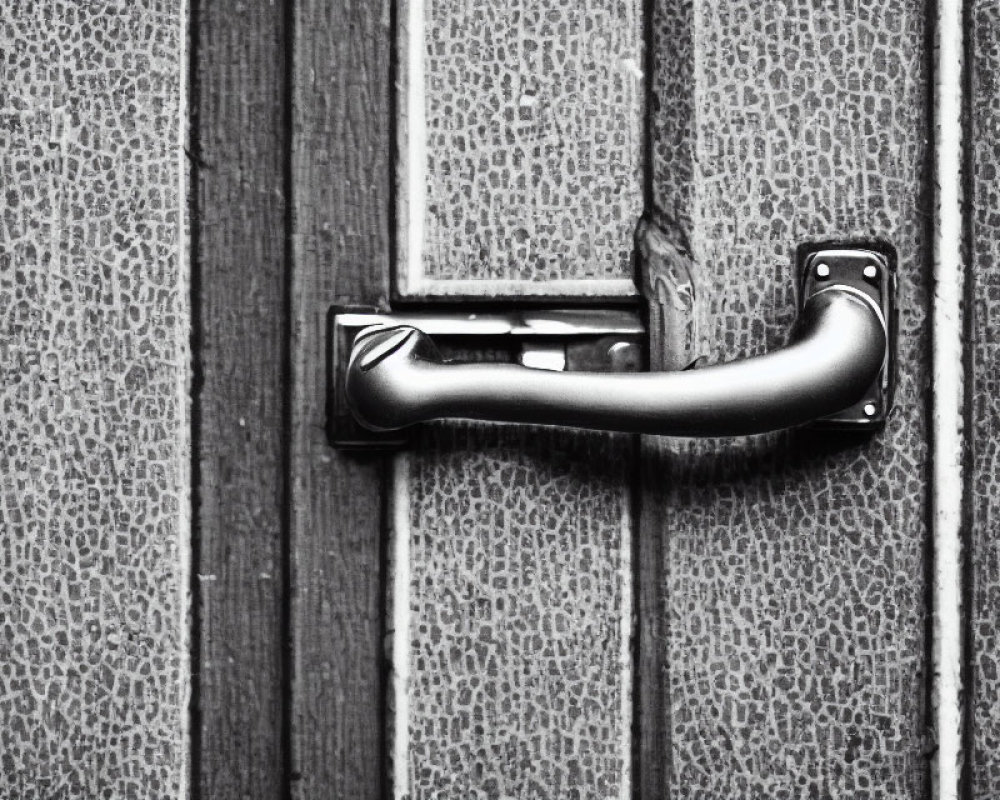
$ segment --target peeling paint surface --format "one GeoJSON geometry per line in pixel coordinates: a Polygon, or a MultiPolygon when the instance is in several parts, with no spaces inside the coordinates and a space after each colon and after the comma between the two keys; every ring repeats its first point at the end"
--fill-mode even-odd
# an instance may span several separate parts
{"type": "Polygon", "coordinates": [[[26,0],[5,5],[0,22],[0,289],[0,630],[0,798],[171,798],[186,792],[187,662],[187,294],[184,253],[182,121],[185,12],[183,0],[112,0],[88,2],[26,0]]]}

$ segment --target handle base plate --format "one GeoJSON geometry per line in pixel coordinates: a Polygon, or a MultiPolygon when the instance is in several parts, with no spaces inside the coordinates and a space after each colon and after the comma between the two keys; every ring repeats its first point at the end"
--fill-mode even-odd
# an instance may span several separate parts
{"type": "Polygon", "coordinates": [[[797,255],[801,278],[801,307],[812,296],[834,285],[849,287],[870,300],[880,311],[886,328],[887,348],[886,359],[880,374],[860,401],[836,414],[812,422],[812,428],[857,431],[876,429],[884,426],[891,408],[894,384],[894,357],[897,328],[895,300],[896,286],[895,253],[891,246],[825,243],[800,246],[797,255]]]}

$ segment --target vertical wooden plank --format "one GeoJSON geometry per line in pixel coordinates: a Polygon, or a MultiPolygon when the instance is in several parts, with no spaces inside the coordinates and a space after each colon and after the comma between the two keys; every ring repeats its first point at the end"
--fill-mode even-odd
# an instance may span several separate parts
{"type": "Polygon", "coordinates": [[[381,798],[385,779],[383,685],[382,459],[335,452],[328,446],[324,430],[326,313],[334,303],[383,304],[388,293],[390,132],[389,3],[364,0],[303,0],[294,5],[292,199],[294,219],[294,262],[292,296],[293,352],[291,531],[292,563],[292,792],[294,797],[381,798]]]}
{"type": "Polygon", "coordinates": [[[967,382],[971,411],[968,433],[970,445],[967,480],[970,562],[967,614],[970,626],[967,725],[968,797],[978,800],[1000,795],[1000,708],[997,703],[1000,681],[1000,539],[997,535],[1000,507],[996,476],[1000,473],[1000,451],[998,433],[1000,386],[996,367],[1000,353],[996,333],[1000,312],[1000,150],[997,137],[1000,121],[1000,9],[993,3],[976,1],[968,4],[969,68],[971,72],[968,125],[968,150],[971,247],[967,281],[968,335],[967,382]]]}
{"type": "Polygon", "coordinates": [[[5,197],[0,215],[0,405],[4,422],[0,437],[0,797],[183,797],[187,788],[189,451],[187,393],[188,288],[185,223],[184,118],[185,4],[177,0],[109,0],[99,3],[25,1],[6,5],[0,23],[0,171],[5,197]]]}
{"type": "Polygon", "coordinates": [[[397,109],[399,167],[397,173],[397,289],[402,296],[635,295],[632,258],[634,229],[643,207],[644,161],[643,3],[639,2],[537,3],[501,0],[471,3],[448,0],[406,0],[398,14],[399,83],[397,109]]]}
{"type": "Polygon", "coordinates": [[[889,241],[899,250],[899,382],[894,413],[884,433],[859,438],[799,431],[730,441],[645,441],[640,570],[641,770],[644,797],[925,797],[928,789],[927,470],[926,385],[928,374],[925,144],[929,134],[926,3],[913,0],[835,3],[776,0],[760,3],[659,0],[654,18],[653,211],[657,224],[643,246],[653,257],[665,345],[692,358],[727,359],[755,354],[781,344],[796,314],[794,250],[802,242],[851,237],[889,241]]]}
{"type": "MultiPolygon", "coordinates": [[[[442,424],[428,427],[396,469],[393,497],[392,641],[393,793],[396,798],[541,797],[628,797],[631,793],[633,447],[631,438],[517,427],[442,424]]],[[[556,300],[635,295],[632,271],[635,228],[642,210],[645,89],[643,78],[645,10],[643,2],[570,4],[476,3],[412,0],[399,6],[400,82],[397,95],[400,165],[396,175],[397,225],[396,279],[401,295],[480,299],[545,295],[556,300]]]]}
{"type": "Polygon", "coordinates": [[[286,462],[283,438],[286,287],[285,172],[287,139],[284,126],[285,50],[288,42],[284,3],[262,4],[249,12],[240,2],[200,3],[195,19],[195,160],[196,216],[193,227],[195,296],[196,551],[197,681],[195,786],[203,798],[279,798],[284,796],[283,703],[284,604],[283,525],[286,462]]]}

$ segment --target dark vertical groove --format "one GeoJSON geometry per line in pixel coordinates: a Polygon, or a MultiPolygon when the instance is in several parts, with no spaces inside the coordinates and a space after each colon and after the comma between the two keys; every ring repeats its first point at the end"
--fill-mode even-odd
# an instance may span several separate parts
{"type": "Polygon", "coordinates": [[[294,374],[293,363],[293,291],[296,266],[294,244],[295,199],[294,188],[294,55],[296,40],[296,0],[285,0],[283,8],[284,74],[282,78],[283,181],[282,188],[284,197],[283,244],[284,277],[282,302],[281,363],[281,464],[282,484],[280,519],[282,592],[280,628],[283,634],[281,657],[282,702],[281,715],[281,785],[284,800],[293,800],[294,758],[292,734],[293,714],[294,645],[292,615],[292,495],[294,374]]]}
{"type": "Polygon", "coordinates": [[[640,539],[642,532],[643,489],[642,480],[643,450],[641,436],[630,436],[631,455],[628,482],[630,492],[628,512],[631,516],[631,534],[630,551],[631,555],[632,601],[631,641],[630,646],[632,675],[631,766],[632,779],[631,796],[634,800],[642,800],[642,711],[642,636],[641,615],[644,611],[641,604],[643,595],[642,574],[640,567],[642,553],[640,539]]]}
{"type": "MultiPolygon", "coordinates": [[[[380,533],[378,564],[382,581],[380,603],[379,639],[383,644],[379,651],[378,674],[378,696],[376,714],[379,729],[378,750],[380,781],[377,794],[384,800],[391,800],[394,788],[390,773],[391,766],[389,726],[393,723],[390,714],[389,694],[392,664],[387,642],[389,629],[391,590],[389,563],[390,544],[393,528],[392,512],[394,484],[393,479],[394,460],[392,456],[382,456],[381,474],[380,533]]],[[[400,104],[398,86],[400,70],[400,54],[399,17],[401,0],[387,0],[389,14],[388,81],[391,88],[388,93],[388,188],[387,239],[389,259],[387,281],[390,298],[396,299],[398,284],[396,270],[399,248],[399,219],[397,170],[400,162],[399,143],[400,104]]]]}
{"type": "MultiPolygon", "coordinates": [[[[643,531],[643,464],[644,450],[641,437],[632,437],[631,511],[632,515],[632,600],[633,614],[631,652],[632,656],[632,703],[631,745],[632,800],[643,800],[643,751],[644,713],[642,697],[643,685],[643,657],[642,616],[645,612],[643,600],[644,593],[643,572],[640,567],[642,555],[641,538],[643,531]]],[[[656,0],[643,0],[643,44],[644,102],[642,171],[643,218],[650,218],[654,203],[654,142],[653,131],[656,99],[654,83],[655,52],[654,19],[656,0]]],[[[646,282],[640,271],[646,268],[638,251],[639,238],[637,233],[635,255],[633,259],[637,272],[633,277],[639,287],[645,286],[646,282]]],[[[649,303],[639,303],[645,326],[649,331],[649,303]]],[[[647,362],[644,366],[647,370],[653,353],[646,353],[647,362]]]]}
{"type": "Polygon", "coordinates": [[[936,527],[934,481],[936,435],[934,425],[934,413],[936,402],[933,380],[935,365],[933,341],[934,311],[934,238],[936,230],[937,203],[936,180],[937,161],[935,128],[937,67],[935,59],[937,30],[937,0],[924,0],[924,14],[927,21],[924,50],[927,61],[927,77],[925,93],[926,113],[925,124],[930,130],[922,180],[922,196],[916,207],[926,209],[923,216],[924,256],[923,270],[929,272],[927,284],[932,290],[927,294],[926,323],[923,346],[928,355],[930,390],[925,393],[924,412],[927,435],[927,462],[925,467],[924,484],[927,488],[925,495],[924,510],[926,543],[923,548],[925,621],[924,628],[924,661],[927,666],[923,688],[924,718],[923,736],[928,746],[933,742],[935,747],[928,753],[924,774],[924,785],[932,792],[933,778],[932,759],[937,757],[937,730],[934,701],[935,685],[934,624],[936,612],[935,587],[936,550],[934,543],[936,527]]]}
{"type": "Polygon", "coordinates": [[[961,636],[962,655],[961,680],[963,689],[962,740],[962,761],[959,774],[959,795],[966,800],[974,800],[973,761],[975,753],[975,685],[973,624],[975,593],[975,572],[973,568],[975,463],[974,397],[976,366],[974,354],[976,275],[973,263],[974,247],[975,162],[974,157],[975,99],[974,24],[975,0],[964,0],[963,7],[962,135],[963,208],[962,231],[962,258],[965,274],[963,290],[963,338],[966,343],[963,353],[963,416],[964,428],[962,461],[963,471],[963,504],[961,524],[962,629],[961,636]]]}
{"type": "Polygon", "coordinates": [[[644,50],[643,61],[644,85],[643,154],[642,166],[643,174],[643,196],[644,216],[648,217],[652,211],[654,203],[653,130],[656,109],[654,105],[656,101],[654,82],[655,56],[655,33],[654,20],[656,0],[643,0],[643,36],[644,50]]]}
{"type": "Polygon", "coordinates": [[[191,526],[189,592],[191,607],[190,641],[189,646],[190,668],[189,734],[190,738],[189,771],[189,795],[192,800],[200,800],[202,772],[202,725],[200,677],[203,628],[201,610],[201,589],[198,578],[202,556],[200,515],[202,474],[200,464],[202,420],[202,393],[204,385],[204,368],[201,358],[203,341],[202,308],[203,271],[201,257],[199,220],[201,208],[199,188],[201,174],[200,84],[198,67],[200,59],[200,0],[189,0],[188,25],[188,162],[189,167],[188,198],[189,295],[190,311],[191,414],[190,487],[191,496],[190,521],[191,526]]]}

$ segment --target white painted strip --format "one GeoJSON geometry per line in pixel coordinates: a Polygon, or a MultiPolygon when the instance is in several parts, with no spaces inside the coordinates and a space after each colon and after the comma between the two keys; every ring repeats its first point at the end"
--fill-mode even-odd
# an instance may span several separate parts
{"type": "Polygon", "coordinates": [[[634,538],[633,523],[636,510],[626,496],[623,500],[623,507],[629,510],[621,517],[621,560],[620,577],[622,588],[622,606],[620,618],[620,637],[621,703],[620,710],[621,718],[620,755],[623,773],[620,788],[620,800],[631,800],[633,795],[632,776],[633,729],[633,692],[635,664],[633,656],[636,623],[634,605],[632,550],[634,538]]]}
{"type": "Polygon", "coordinates": [[[439,279],[421,280],[410,280],[401,290],[408,296],[444,296],[467,295],[494,298],[498,296],[512,296],[516,297],[533,296],[624,297],[639,297],[639,290],[632,279],[560,279],[544,281],[472,279],[451,280],[439,279]]]}
{"type": "Polygon", "coordinates": [[[406,125],[405,138],[407,143],[406,184],[401,191],[406,200],[403,218],[405,218],[407,250],[401,266],[401,283],[405,284],[403,288],[421,284],[423,280],[423,250],[427,184],[426,169],[426,116],[424,62],[424,0],[410,0],[407,4],[406,39],[407,64],[406,85],[406,125]]]}
{"type": "Polygon", "coordinates": [[[393,458],[390,490],[387,498],[391,523],[391,562],[389,572],[391,591],[391,694],[393,701],[391,712],[392,725],[391,740],[392,763],[391,767],[394,798],[401,800],[409,796],[409,683],[410,559],[410,534],[409,525],[410,491],[409,483],[410,465],[408,455],[404,453],[393,458]]]}
{"type": "Polygon", "coordinates": [[[960,792],[962,725],[961,686],[961,513],[963,497],[962,453],[963,436],[962,311],[963,270],[962,255],[962,71],[963,37],[961,0],[941,0],[938,6],[935,99],[936,160],[936,234],[934,242],[933,357],[934,410],[933,415],[934,600],[934,691],[938,748],[934,769],[936,800],[957,800],[960,792]]]}

